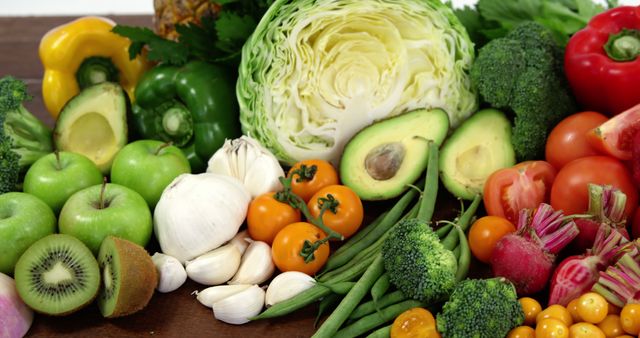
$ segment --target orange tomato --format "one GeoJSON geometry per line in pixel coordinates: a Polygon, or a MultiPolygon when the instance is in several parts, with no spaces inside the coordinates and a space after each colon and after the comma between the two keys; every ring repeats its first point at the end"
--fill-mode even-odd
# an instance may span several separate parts
{"type": "Polygon", "coordinates": [[[600,322],[605,319],[608,314],[608,303],[604,297],[597,293],[593,292],[587,292],[579,297],[577,305],[577,311],[582,320],[589,323],[596,324],[600,322]]]}
{"type": "Polygon", "coordinates": [[[559,320],[564,323],[568,327],[573,324],[573,319],[571,315],[567,309],[561,305],[558,304],[554,304],[541,311],[536,318],[536,322],[539,323],[544,319],[553,318],[559,320]]]}
{"type": "Polygon", "coordinates": [[[484,216],[475,221],[470,228],[468,236],[470,250],[479,261],[486,263],[490,262],[491,256],[497,242],[505,235],[516,231],[515,227],[510,221],[503,217],[497,216],[484,216]]]}
{"type": "Polygon", "coordinates": [[[287,177],[292,179],[291,186],[292,192],[299,196],[306,202],[319,190],[326,186],[338,184],[339,180],[338,174],[336,170],[328,161],[313,159],[309,160],[304,160],[297,163],[289,170],[287,177]],[[299,173],[301,172],[305,173],[302,175],[299,173]]]}
{"type": "Polygon", "coordinates": [[[619,316],[615,314],[610,314],[605,317],[605,319],[599,323],[598,322],[598,327],[602,330],[606,337],[609,338],[617,337],[625,333],[624,332],[619,316]]]}
{"type": "Polygon", "coordinates": [[[396,317],[390,329],[390,338],[441,338],[440,334],[437,332],[435,319],[431,312],[423,308],[416,307],[405,311],[396,317]]]}
{"type": "Polygon", "coordinates": [[[577,323],[573,325],[569,328],[569,336],[572,338],[606,338],[604,333],[596,326],[593,324],[585,322],[580,322],[582,323],[577,323]]]}
{"type": "Polygon", "coordinates": [[[304,222],[297,222],[288,225],[278,232],[272,244],[272,258],[275,264],[280,271],[298,271],[303,272],[309,275],[313,275],[320,270],[327,260],[330,252],[329,243],[327,242],[321,245],[314,253],[314,259],[307,263],[300,254],[305,241],[314,242],[326,237],[325,233],[314,225],[304,222]]]}
{"type": "Polygon", "coordinates": [[[581,322],[582,320],[580,316],[577,311],[578,298],[575,298],[568,303],[567,308],[567,309],[571,315],[574,322],[581,322]]]}
{"type": "Polygon", "coordinates": [[[532,327],[528,326],[518,326],[510,331],[507,337],[508,338],[535,338],[535,331],[532,327]]]}
{"type": "Polygon", "coordinates": [[[533,326],[536,322],[536,316],[540,313],[542,309],[540,303],[536,300],[532,298],[528,297],[521,297],[519,301],[523,309],[525,315],[525,319],[523,324],[526,325],[533,326]]]}
{"type": "Polygon", "coordinates": [[[535,333],[535,338],[565,338],[569,337],[569,330],[567,326],[561,320],[554,318],[546,318],[538,322],[536,326],[535,333]]]}
{"type": "Polygon", "coordinates": [[[620,319],[623,330],[628,334],[637,335],[640,333],[640,304],[626,304],[622,309],[620,315],[620,319]]]}
{"type": "Polygon", "coordinates": [[[265,242],[271,244],[277,233],[286,226],[292,223],[299,222],[301,219],[300,211],[290,206],[289,204],[278,201],[274,196],[274,192],[269,192],[256,197],[251,202],[248,209],[247,220],[248,233],[252,239],[265,242]]]}
{"type": "Polygon", "coordinates": [[[343,185],[330,185],[321,189],[314,194],[308,202],[308,207],[312,216],[315,218],[319,217],[321,210],[321,203],[330,196],[336,200],[338,204],[335,210],[327,209],[324,213],[322,217],[324,225],[341,234],[346,238],[350,237],[358,230],[362,223],[364,215],[363,205],[357,194],[349,188],[343,185]]]}

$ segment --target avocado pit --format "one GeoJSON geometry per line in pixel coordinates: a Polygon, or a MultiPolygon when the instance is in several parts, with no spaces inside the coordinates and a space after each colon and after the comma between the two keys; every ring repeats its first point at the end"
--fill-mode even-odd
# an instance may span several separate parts
{"type": "Polygon", "coordinates": [[[392,143],[388,143],[382,144],[372,149],[367,155],[365,159],[365,169],[372,178],[379,181],[391,179],[395,176],[402,164],[406,153],[404,146],[398,142],[394,142],[392,143]]]}

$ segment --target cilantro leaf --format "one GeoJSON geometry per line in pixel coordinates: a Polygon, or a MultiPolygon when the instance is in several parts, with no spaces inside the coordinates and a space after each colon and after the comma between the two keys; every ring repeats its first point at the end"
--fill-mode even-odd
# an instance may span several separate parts
{"type": "Polygon", "coordinates": [[[232,12],[222,11],[216,21],[215,24],[218,42],[216,47],[228,52],[232,52],[241,48],[244,43],[256,27],[257,23],[250,15],[241,15],[232,12]]]}
{"type": "Polygon", "coordinates": [[[131,60],[141,53],[145,45],[149,47],[147,58],[152,61],[159,61],[175,65],[181,65],[187,62],[189,55],[189,50],[186,46],[170,40],[164,39],[158,36],[151,30],[145,27],[137,27],[120,25],[116,25],[112,30],[116,34],[129,38],[132,42],[129,48],[129,55],[131,60]]]}

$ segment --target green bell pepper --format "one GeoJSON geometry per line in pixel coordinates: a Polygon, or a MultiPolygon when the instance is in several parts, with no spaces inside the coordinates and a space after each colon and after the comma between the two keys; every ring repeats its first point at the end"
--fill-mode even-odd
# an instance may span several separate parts
{"type": "Polygon", "coordinates": [[[235,97],[235,84],[223,68],[212,64],[200,61],[192,61],[181,67],[166,65],[159,65],[146,72],[138,83],[135,90],[135,103],[132,107],[131,124],[134,137],[146,139],[156,139],[171,143],[181,149],[189,161],[193,172],[203,172],[206,168],[207,162],[214,152],[221,147],[226,139],[232,139],[241,135],[239,122],[237,101],[235,97]]]}

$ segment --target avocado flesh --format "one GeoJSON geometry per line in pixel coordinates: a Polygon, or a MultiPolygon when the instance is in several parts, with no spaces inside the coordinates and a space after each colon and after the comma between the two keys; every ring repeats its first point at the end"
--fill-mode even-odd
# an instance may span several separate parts
{"type": "Polygon", "coordinates": [[[449,128],[449,122],[447,114],[442,109],[420,109],[377,122],[365,128],[355,135],[347,144],[344,149],[340,164],[341,182],[356,192],[362,200],[382,200],[394,198],[403,192],[425,172],[428,159],[428,145],[429,139],[440,145],[446,136],[449,128]]]}
{"type": "Polygon", "coordinates": [[[441,179],[444,185],[451,193],[457,197],[470,200],[477,194],[482,194],[486,179],[495,171],[502,168],[513,166],[516,162],[515,155],[511,141],[511,124],[503,113],[494,109],[486,109],[478,112],[465,121],[446,141],[442,147],[439,165],[441,179]]]}
{"type": "Polygon", "coordinates": [[[82,154],[92,160],[104,174],[109,172],[113,159],[118,151],[127,144],[127,125],[126,121],[127,107],[127,96],[118,84],[105,82],[85,89],[67,103],[59,115],[54,131],[54,140],[56,147],[59,151],[68,151],[82,154]]]}

